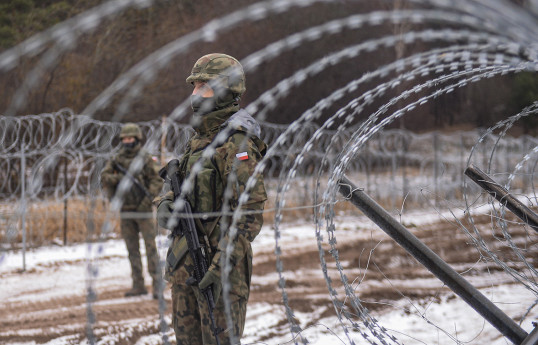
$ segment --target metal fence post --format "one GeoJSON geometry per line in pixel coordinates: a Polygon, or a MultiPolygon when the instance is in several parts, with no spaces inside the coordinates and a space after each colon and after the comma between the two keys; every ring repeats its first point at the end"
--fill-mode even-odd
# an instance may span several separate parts
{"type": "Polygon", "coordinates": [[[26,206],[27,208],[26,201],[26,162],[24,149],[24,141],[21,137],[21,213],[22,247],[22,256],[23,266],[22,270],[26,272],[26,206]]]}
{"type": "Polygon", "coordinates": [[[394,218],[383,208],[344,176],[339,182],[339,191],[360,210],[420,263],[444,283],[492,325],[515,344],[521,344],[528,335],[523,329],[451,267],[394,218]]]}
{"type": "Polygon", "coordinates": [[[483,189],[500,202],[503,206],[507,207],[510,211],[536,231],[538,232],[538,215],[531,210],[517,199],[510,194],[506,189],[496,182],[474,165],[470,165],[465,171],[465,175],[469,177],[483,189]]]}
{"type": "Polygon", "coordinates": [[[529,335],[520,345],[537,345],[538,343],[538,325],[537,323],[533,323],[534,327],[535,327],[531,333],[529,335]]]}
{"type": "Polygon", "coordinates": [[[439,173],[440,175],[439,169],[440,151],[439,153],[440,147],[440,143],[439,134],[436,130],[433,134],[433,138],[434,158],[434,189],[435,201],[435,205],[438,206],[439,202],[439,180],[440,178],[439,173]]]}
{"type": "Polygon", "coordinates": [[[63,242],[64,246],[67,245],[67,236],[68,214],[68,201],[67,197],[68,185],[68,171],[67,167],[68,165],[67,152],[64,161],[63,171],[64,177],[64,198],[63,231],[63,242]]]}

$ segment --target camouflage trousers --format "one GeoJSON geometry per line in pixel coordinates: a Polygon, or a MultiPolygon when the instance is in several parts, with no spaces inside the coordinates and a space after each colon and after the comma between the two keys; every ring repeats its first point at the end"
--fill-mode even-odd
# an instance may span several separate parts
{"type": "Polygon", "coordinates": [[[133,287],[143,287],[144,285],[142,262],[140,251],[140,246],[139,233],[141,233],[144,241],[146,252],[149,273],[153,280],[154,287],[160,278],[159,269],[159,260],[157,252],[155,239],[156,235],[156,227],[154,221],[150,219],[135,219],[121,218],[121,233],[126,245],[128,251],[128,255],[131,267],[131,274],[133,283],[133,287]]]}
{"type": "MultiPolygon", "coordinates": [[[[211,331],[207,301],[198,288],[182,284],[172,284],[172,306],[173,318],[172,322],[176,337],[176,341],[177,345],[211,345],[216,344],[215,338],[211,331]]],[[[244,329],[247,304],[247,298],[237,296],[230,293],[232,318],[234,327],[234,334],[236,338],[240,339],[244,329]]],[[[227,326],[222,295],[213,312],[217,327],[225,330],[219,334],[219,340],[221,345],[231,345],[229,337],[230,331],[226,330],[227,326]]]]}

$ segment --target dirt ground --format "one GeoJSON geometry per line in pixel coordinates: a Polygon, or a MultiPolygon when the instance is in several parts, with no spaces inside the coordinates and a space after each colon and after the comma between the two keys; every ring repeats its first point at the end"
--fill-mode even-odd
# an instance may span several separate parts
{"type": "MultiPolygon", "coordinates": [[[[64,344],[79,344],[87,335],[87,326],[91,325],[94,337],[101,339],[107,335],[116,335],[110,344],[134,344],[142,337],[160,333],[160,315],[165,315],[164,321],[170,323],[170,299],[169,286],[165,288],[164,303],[151,299],[151,295],[144,297],[124,298],[125,286],[101,284],[95,302],[88,304],[87,294],[48,298],[46,292],[37,287],[33,290],[34,298],[17,301],[0,301],[0,344],[35,343],[46,343],[62,337],[64,344]],[[138,327],[134,328],[125,326],[138,322],[138,327]]],[[[453,294],[411,256],[379,230],[375,229],[358,239],[352,237],[337,237],[338,255],[345,272],[357,294],[368,309],[374,311],[389,308],[398,300],[404,298],[418,299],[430,297],[433,302],[443,294],[453,294]]],[[[320,264],[319,253],[314,243],[296,250],[283,250],[282,262],[286,279],[286,292],[292,308],[305,313],[313,313],[312,323],[334,312],[320,264]],[[316,310],[326,310],[320,314],[316,310]]],[[[480,277],[493,274],[500,269],[490,260],[485,260],[463,232],[451,223],[444,221],[419,229],[410,225],[409,229],[454,268],[465,275],[477,288],[486,283],[491,285],[491,280],[482,283],[480,277]]],[[[277,285],[274,247],[255,253],[253,280],[249,305],[259,303],[282,304],[282,291],[277,285]]],[[[513,255],[489,230],[486,240],[514,269],[518,267],[517,260],[511,261],[513,255]]],[[[514,241],[529,248],[536,248],[536,236],[530,235],[521,225],[512,234],[514,241]]],[[[340,297],[345,296],[339,274],[335,267],[332,255],[325,252],[334,289],[338,291],[340,297]]],[[[491,217],[483,216],[474,219],[480,228],[491,228],[491,217]]],[[[286,316],[282,315],[281,323],[286,324],[286,316]]],[[[65,262],[61,265],[74,265],[78,263],[65,262]]],[[[17,273],[6,273],[2,279],[17,273]]],[[[173,333],[169,329],[166,334],[170,337],[173,333]]],[[[283,249],[290,244],[283,243],[283,249]]],[[[112,256],[109,260],[119,260],[112,256]]],[[[175,340],[169,339],[173,345],[175,340]]]]}

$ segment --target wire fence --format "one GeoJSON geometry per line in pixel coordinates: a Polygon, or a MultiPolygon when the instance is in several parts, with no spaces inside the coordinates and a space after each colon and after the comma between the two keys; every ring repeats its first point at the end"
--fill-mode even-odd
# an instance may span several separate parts
{"type": "MultiPolygon", "coordinates": [[[[385,24],[419,24],[415,30],[382,37],[369,37],[299,68],[245,108],[262,122],[262,138],[270,148],[255,170],[264,174],[269,197],[263,214],[269,230],[258,235],[258,273],[251,294],[259,299],[248,303],[262,314],[268,309],[276,316],[274,324],[260,317],[246,329],[251,343],[304,343],[323,332],[308,334],[325,320],[332,322],[325,330],[341,342],[355,344],[356,335],[369,344],[399,344],[419,337],[416,326],[397,330],[403,321],[411,320],[425,330],[431,343],[467,343],[483,332],[483,320],[473,326],[455,326],[458,320],[444,321],[451,312],[442,311],[440,320],[429,312],[438,304],[450,302],[450,292],[396,245],[379,234],[338,193],[340,179],[345,175],[374,199],[481,290],[498,288],[510,290],[500,294],[503,308],[512,308],[513,319],[531,329],[528,319],[536,316],[538,290],[536,266],[537,235],[476,185],[468,183],[463,173],[470,164],[478,166],[527,206],[536,210],[537,137],[507,135],[512,125],[526,116],[536,116],[538,103],[488,129],[465,132],[419,134],[387,128],[390,124],[433,99],[482,80],[508,73],[536,70],[536,17],[503,1],[411,0],[417,8],[358,13],[317,25],[284,37],[241,59],[246,71],[253,74],[265,62],[323,36],[385,24]],[[427,43],[428,50],[400,58],[361,75],[314,104],[289,125],[276,125],[262,121],[273,106],[331,65],[369,53],[392,54],[395,44],[427,43]],[[353,98],[319,126],[321,114],[346,96],[353,98]],[[366,105],[380,105],[374,113],[365,114],[366,105]],[[362,114],[369,119],[352,126],[362,114]],[[386,92],[400,86],[393,97],[386,92]],[[384,323],[376,319],[392,313],[384,323]],[[422,219],[436,215],[434,223],[422,219]],[[462,339],[461,330],[472,337],[462,339]],[[358,88],[369,88],[357,96],[358,88]],[[259,337],[258,328],[267,333],[259,337]]],[[[24,270],[25,249],[53,243],[80,243],[86,251],[72,263],[60,259],[58,266],[81,266],[84,273],[46,271],[53,279],[25,272],[27,279],[40,279],[41,289],[71,296],[72,285],[83,286],[83,302],[75,295],[61,330],[52,333],[52,340],[68,334],[83,344],[136,343],[133,328],[160,338],[153,343],[168,344],[171,333],[165,310],[171,297],[160,299],[157,313],[128,309],[142,301],[119,301],[117,286],[130,279],[125,275],[118,279],[117,265],[124,261],[103,255],[107,237],[117,236],[119,203],[104,199],[98,180],[105,161],[118,151],[120,122],[143,90],[173,60],[181,57],[193,44],[217,38],[244,23],[250,23],[326,1],[322,0],[261,1],[216,19],[154,51],[110,84],[78,115],[67,109],[55,113],[16,117],[0,116],[0,214],[1,260],[22,253],[24,270]],[[115,101],[119,99],[113,122],[96,121],[91,116],[115,101]],[[118,304],[118,314],[130,321],[112,319],[102,305],[118,304]],[[97,300],[97,289],[110,281],[107,292],[97,300]],[[144,324],[131,316],[140,312],[150,319],[144,324]],[[83,330],[71,328],[73,314],[83,330]]],[[[59,57],[82,41],[78,39],[112,16],[134,6],[151,6],[154,1],[107,1],[72,20],[68,20],[0,54],[0,71],[9,71],[29,56],[37,61],[15,93],[6,115],[18,114],[31,90],[39,84],[41,72],[53,69],[59,57]]],[[[1,324],[18,328],[16,332],[0,330],[0,337],[21,339],[48,330],[50,314],[63,315],[64,310],[53,310],[62,298],[43,296],[32,284],[15,282],[11,271],[4,274],[7,318],[1,324]],[[43,324],[32,330],[18,324],[28,306],[31,321],[39,317],[43,324]],[[42,301],[27,301],[34,296],[42,297],[42,301]]],[[[189,114],[186,99],[166,118],[140,123],[146,139],[145,149],[162,164],[182,154],[193,129],[181,121],[189,114]]],[[[229,237],[237,236],[237,220],[244,214],[240,206],[230,216],[229,237]]],[[[223,301],[230,310],[229,281],[223,276],[223,301]]],[[[224,273],[230,269],[231,248],[226,248],[224,273]]],[[[129,185],[122,183],[114,199],[120,201],[129,185]]],[[[159,249],[167,248],[165,233],[158,234],[159,249]]],[[[182,184],[182,192],[190,192],[193,182],[182,184]]],[[[248,200],[248,187],[238,201],[248,200]]],[[[205,160],[215,147],[207,147],[205,160]]]]}
{"type": "MultiPolygon", "coordinates": [[[[27,212],[30,219],[34,213],[40,221],[50,218],[51,225],[61,221],[64,234],[68,227],[85,228],[84,209],[91,196],[98,196],[104,209],[108,206],[99,186],[100,172],[107,160],[117,153],[120,147],[118,137],[121,123],[98,121],[82,115],[73,114],[71,110],[63,110],[56,113],[17,117],[0,117],[0,144],[0,233],[5,241],[20,236],[22,213],[27,212]],[[25,207],[12,208],[13,204],[22,205],[24,199],[25,207]]],[[[468,155],[478,143],[473,160],[477,165],[489,167],[500,178],[508,180],[510,170],[538,143],[538,138],[525,135],[516,138],[482,130],[445,134],[438,132],[419,134],[404,130],[388,130],[378,133],[365,143],[364,147],[347,168],[347,173],[375,198],[391,209],[399,208],[403,203],[408,208],[426,207],[433,201],[423,196],[426,191],[434,196],[433,203],[438,204],[440,199],[447,201],[462,199],[464,179],[463,172],[468,163],[468,155]]],[[[294,184],[289,203],[296,206],[314,205],[313,184],[320,171],[331,172],[357,127],[351,127],[342,131],[323,130],[312,122],[304,127],[288,143],[274,143],[289,126],[263,122],[262,127],[262,140],[275,149],[268,162],[265,172],[269,193],[273,195],[277,192],[279,176],[288,172],[287,160],[294,161],[315,133],[317,140],[301,158],[301,164],[296,167],[295,177],[299,183],[294,184]]],[[[149,145],[145,148],[164,166],[168,160],[181,155],[193,130],[190,125],[167,121],[163,118],[139,124],[146,138],[158,138],[159,145],[149,145]]],[[[513,191],[532,190],[534,164],[530,162],[511,180],[513,191]]],[[[37,241],[34,245],[52,237],[46,234],[48,226],[36,226],[31,239],[37,241]]],[[[84,240],[83,236],[71,236],[71,240],[84,240]]]]}
{"type": "MultiPolygon", "coordinates": [[[[102,163],[117,153],[120,147],[118,138],[121,123],[97,121],[82,115],[74,115],[69,109],[55,113],[30,116],[0,118],[0,178],[0,198],[9,201],[20,198],[23,182],[27,184],[26,193],[29,198],[53,197],[60,200],[73,196],[83,196],[89,194],[92,182],[99,174],[102,163]]],[[[370,138],[356,159],[350,162],[350,171],[366,175],[365,186],[375,193],[382,193],[382,186],[377,182],[380,175],[389,174],[392,186],[397,186],[406,194],[416,186],[412,180],[426,180],[441,191],[448,191],[462,184],[461,172],[466,168],[467,155],[480,138],[482,149],[474,159],[483,164],[488,163],[496,172],[509,171],[519,158],[537,144],[537,140],[534,136],[524,135],[517,137],[504,136],[501,142],[494,132],[481,137],[485,130],[478,130],[445,134],[437,132],[418,134],[409,131],[388,129],[370,138]],[[490,162],[489,149],[494,147],[496,151],[490,162]]],[[[159,137],[162,145],[144,148],[164,165],[170,158],[181,156],[193,131],[191,125],[158,120],[139,123],[146,137],[159,137]]],[[[327,156],[328,169],[333,166],[343,148],[350,140],[357,127],[353,126],[342,131],[324,130],[317,134],[315,146],[310,147],[298,168],[296,175],[302,177],[312,177],[321,167],[322,157],[327,156]]],[[[321,127],[309,122],[294,135],[294,140],[279,144],[266,169],[266,177],[277,176],[281,171],[284,158],[294,159],[301,151],[306,143],[321,127]]],[[[262,140],[271,147],[288,126],[262,122],[262,140]]],[[[517,182],[524,189],[532,180],[529,175],[517,182]]]]}

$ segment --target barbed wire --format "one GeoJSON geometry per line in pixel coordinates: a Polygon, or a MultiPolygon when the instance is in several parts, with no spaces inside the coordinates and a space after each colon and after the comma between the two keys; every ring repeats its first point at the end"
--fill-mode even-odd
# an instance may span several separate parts
{"type": "MultiPolygon", "coordinates": [[[[91,129],[93,139],[89,141],[79,140],[83,145],[82,152],[74,152],[79,150],[76,146],[71,148],[64,154],[59,157],[64,158],[69,161],[68,168],[77,172],[67,185],[71,186],[63,196],[64,184],[60,183],[55,186],[52,183],[49,187],[49,193],[44,192],[45,188],[40,189],[40,193],[36,193],[40,186],[44,186],[45,174],[40,175],[42,179],[36,179],[33,171],[45,171],[49,168],[57,166],[57,161],[54,161],[51,154],[56,153],[60,142],[67,136],[72,135],[81,139],[85,135],[72,134],[72,129],[65,125],[66,131],[63,133],[57,133],[57,140],[52,140],[53,144],[49,145],[47,151],[38,146],[43,144],[45,142],[40,140],[38,145],[36,141],[27,143],[21,140],[16,144],[30,151],[23,154],[29,157],[27,163],[27,167],[33,173],[25,174],[30,176],[29,180],[34,182],[29,184],[29,192],[33,197],[32,202],[36,203],[43,202],[47,202],[51,197],[59,201],[69,198],[75,195],[81,196],[85,195],[84,191],[90,190],[88,183],[82,188],[76,185],[82,181],[81,176],[92,173],[90,169],[89,173],[85,173],[85,169],[94,165],[97,157],[100,159],[105,160],[111,156],[118,148],[118,144],[111,141],[107,144],[111,146],[106,147],[102,144],[103,138],[110,137],[110,133],[117,133],[121,124],[115,123],[111,123],[91,121],[90,124],[98,126],[98,129],[91,129]],[[38,168],[33,168],[32,161],[38,162],[38,168]],[[38,148],[35,153],[30,150],[33,145],[38,148]],[[107,154],[102,153],[99,157],[100,152],[108,152],[107,154]],[[35,157],[42,155],[41,159],[35,157]],[[88,158],[83,158],[88,154],[88,158]],[[80,163],[80,167],[75,166],[80,163]],[[48,159],[51,163],[47,164],[48,159]],[[93,154],[91,150],[95,150],[93,154]]],[[[422,155],[422,159],[427,159],[424,157],[442,157],[445,161],[437,162],[436,164],[449,166],[456,160],[449,154],[441,154],[442,151],[447,152],[461,154],[470,150],[468,148],[460,146],[462,141],[472,142],[473,138],[479,138],[478,141],[485,145],[490,144],[490,150],[495,150],[497,154],[495,158],[499,160],[496,164],[504,167],[507,166],[506,158],[512,160],[516,157],[520,157],[525,153],[524,149],[528,148],[527,142],[535,142],[535,139],[531,137],[509,138],[510,145],[503,149],[503,140],[494,134],[492,130],[486,132],[479,137],[480,131],[465,133],[460,133],[461,138],[457,139],[452,135],[446,136],[437,133],[417,135],[410,132],[399,130],[388,130],[380,133],[378,137],[371,141],[369,157],[372,157],[375,161],[362,165],[364,167],[377,165],[381,171],[387,169],[387,165],[383,166],[376,162],[385,160],[389,161],[394,172],[401,172],[405,165],[398,164],[394,167],[394,158],[386,159],[391,156],[396,157],[398,162],[408,162],[413,161],[413,157],[405,157],[407,150],[395,150],[396,145],[398,148],[407,147],[395,143],[407,141],[409,148],[415,145],[423,150],[422,155]],[[441,152],[428,152],[423,148],[439,149],[441,152]],[[514,148],[519,148],[520,155],[515,154],[514,148]],[[504,150],[506,155],[499,155],[504,150]],[[425,141],[429,144],[420,143],[425,141]],[[432,145],[435,141],[438,144],[432,145]],[[489,136],[489,140],[485,138],[489,136]]],[[[337,138],[338,132],[333,131],[327,137],[331,138],[331,144],[324,143],[320,145],[325,151],[336,143],[346,142],[352,135],[345,131],[343,135],[346,140],[340,140],[337,138]]],[[[24,133],[30,128],[38,131],[46,131],[44,128],[36,129],[37,125],[32,123],[28,118],[21,118],[15,127],[20,129],[24,133]],[[28,127],[24,131],[23,128],[26,123],[28,127]]],[[[93,292],[91,285],[88,285],[88,323],[93,323],[95,319],[91,308],[93,292]]],[[[266,212],[271,212],[275,210],[279,213],[291,211],[298,208],[290,207],[286,207],[284,203],[279,204],[277,200],[276,207],[267,209],[266,212]]],[[[162,124],[156,121],[141,124],[145,132],[150,133],[162,124]]],[[[285,126],[267,125],[273,132],[269,131],[265,132],[265,125],[264,128],[264,133],[268,133],[277,138],[281,135],[276,131],[284,131],[285,126]]],[[[297,167],[305,150],[292,158],[294,166],[291,170],[283,168],[282,172],[299,171],[297,167]]],[[[305,138],[323,138],[318,133],[329,130],[318,127],[317,132],[309,133],[305,138]]],[[[299,208],[310,207],[318,209],[330,206],[326,201],[321,203],[315,203],[310,206],[303,206],[299,208]]],[[[295,174],[292,179],[301,178],[312,178],[319,175],[312,174],[312,169],[309,169],[311,175],[295,174]]],[[[378,183],[374,183],[370,186],[382,185],[388,181],[394,183],[397,173],[393,176],[384,178],[385,182],[378,183]]],[[[192,130],[185,126],[179,126],[180,130],[171,131],[171,133],[188,133],[192,130]]],[[[50,125],[52,117],[49,117],[48,121],[43,121],[37,117],[37,123],[41,126],[45,127],[50,125]]],[[[361,329],[353,320],[353,317],[346,312],[344,314],[347,319],[351,321],[354,329],[361,329]]],[[[284,148],[284,152],[288,153],[296,147],[305,147],[304,143],[295,146],[284,148]]],[[[419,181],[432,176],[424,175],[425,168],[420,169],[419,181]]],[[[5,145],[15,157],[21,154],[14,151],[13,145],[5,145]]],[[[386,195],[390,195],[397,187],[392,185],[385,190],[386,195]]],[[[361,311],[355,317],[368,314],[357,303],[356,308],[361,311]]],[[[56,114],[59,122],[64,123],[65,110],[63,113],[56,114]]],[[[169,135],[168,137],[173,143],[184,139],[169,135]]],[[[355,170],[349,173],[366,174],[369,172],[362,170],[355,170]]],[[[283,189],[288,188],[288,194],[295,195],[298,191],[289,191],[288,187],[280,187],[277,189],[283,189]]],[[[487,159],[492,163],[492,157],[479,158],[479,162],[487,159]]],[[[376,319],[370,319],[369,324],[376,325],[376,319]]],[[[335,244],[336,235],[332,240],[329,237],[329,243],[335,244]]],[[[435,193],[444,194],[443,189],[438,189],[435,193]]],[[[21,138],[28,137],[28,134],[23,134],[16,137],[21,138]]],[[[344,305],[337,302],[341,312],[344,305]]],[[[378,332],[372,331],[376,338],[380,336],[378,332]]],[[[411,149],[409,152],[411,156],[417,153],[411,149]]],[[[331,253],[337,257],[336,247],[331,253]]],[[[67,113],[70,118],[77,118],[71,113],[67,113]]],[[[351,298],[350,292],[347,292],[345,298],[351,298]]],[[[316,146],[310,146],[308,150],[315,150],[316,146]]],[[[323,252],[321,243],[324,243],[320,240],[320,252],[323,252]]],[[[297,333],[299,337],[302,331],[298,328],[297,333]]],[[[322,156],[321,148],[316,154],[322,156]]],[[[381,332],[386,332],[386,328],[381,328],[381,332]]],[[[274,156],[278,155],[278,151],[274,151],[274,156]]],[[[157,156],[160,152],[152,152],[157,156]]],[[[290,318],[294,313],[290,311],[290,318]]],[[[381,196],[384,192],[378,191],[381,196]]],[[[396,338],[391,340],[397,343],[396,338]]],[[[336,151],[343,149],[338,147],[336,151]]],[[[21,176],[17,176],[17,182],[21,176]]],[[[282,177],[275,180],[280,181],[282,177]]],[[[287,163],[281,166],[286,167],[287,163]]],[[[339,269],[344,269],[340,265],[339,269]]],[[[440,173],[439,177],[444,176],[440,173]]],[[[100,251],[97,247],[95,250],[100,251]]],[[[446,194],[450,194],[446,190],[446,194]]]]}
{"type": "MultiPolygon", "coordinates": [[[[89,193],[91,176],[100,174],[95,168],[98,162],[103,162],[118,153],[120,146],[118,136],[121,124],[94,120],[82,115],[75,115],[68,108],[56,113],[17,117],[2,117],[0,129],[0,177],[0,197],[5,200],[20,198],[21,176],[26,176],[30,184],[29,196],[36,200],[53,198],[59,200],[75,196],[83,196],[89,193]],[[21,160],[24,155],[26,170],[23,175],[21,168],[21,160]]],[[[397,172],[406,167],[418,170],[417,180],[432,179],[432,184],[448,192],[462,183],[461,176],[452,182],[453,177],[464,170],[465,163],[462,159],[483,131],[460,132],[448,135],[440,133],[416,134],[407,130],[385,130],[369,140],[365,150],[351,164],[352,171],[366,175],[367,188],[377,184],[378,177],[371,173],[372,169],[392,172],[391,181],[392,186],[399,185],[405,193],[411,189],[416,189],[410,176],[399,176],[402,180],[398,181],[397,172]]],[[[266,176],[272,177],[286,167],[281,164],[287,159],[295,160],[296,175],[302,177],[312,177],[322,164],[320,157],[327,156],[327,160],[334,162],[343,145],[351,138],[354,127],[337,132],[311,123],[300,130],[294,142],[279,144],[268,164],[266,176]],[[301,148],[312,135],[316,135],[316,145],[301,154],[301,148]]],[[[538,141],[535,137],[525,135],[517,138],[507,137],[496,145],[500,137],[491,131],[480,140],[490,144],[498,153],[490,162],[501,169],[513,164],[515,156],[524,154],[530,145],[536,145],[538,141]]],[[[163,138],[164,146],[149,152],[163,164],[172,157],[179,157],[185,149],[186,142],[193,132],[192,128],[187,124],[167,123],[168,129],[163,138]]],[[[262,123],[262,139],[271,147],[286,129],[286,125],[262,123]]],[[[146,137],[153,136],[161,130],[163,120],[139,123],[146,137]]],[[[387,193],[377,187],[375,196],[386,199],[387,193]]],[[[525,184],[532,180],[528,178],[518,182],[525,184]]],[[[487,157],[477,159],[485,161],[487,157]]]]}
{"type": "MultiPolygon", "coordinates": [[[[386,130],[389,124],[433,99],[475,82],[503,74],[537,70],[537,26],[530,16],[499,1],[482,2],[458,0],[411,0],[415,4],[429,9],[382,11],[353,15],[304,30],[268,45],[244,59],[245,71],[253,72],[264,62],[321,36],[383,23],[401,23],[459,25],[467,29],[424,30],[368,40],[331,53],[280,82],[246,107],[261,122],[263,139],[269,146],[268,153],[255,170],[265,175],[270,201],[263,214],[274,214],[273,224],[278,281],[292,342],[308,343],[307,328],[299,323],[291,306],[281,257],[284,251],[281,237],[286,213],[301,210],[311,210],[321,269],[343,336],[335,335],[340,341],[354,344],[353,331],[372,344],[400,343],[395,331],[382,326],[359,297],[337,246],[337,208],[347,200],[337,197],[338,182],[344,174],[351,176],[377,200],[402,214],[404,209],[432,207],[463,231],[480,253],[480,262],[492,261],[534,294],[538,295],[534,256],[537,242],[533,233],[515,234],[514,227],[528,229],[524,223],[512,221],[506,211],[463,178],[463,171],[470,162],[476,162],[491,172],[516,195],[524,196],[533,205],[537,204],[534,184],[538,140],[532,136],[508,137],[507,132],[518,120],[536,113],[536,104],[489,129],[445,134],[440,133],[416,134],[403,130],[386,130]],[[441,47],[400,59],[361,76],[317,103],[289,125],[278,125],[265,122],[267,113],[291,91],[333,64],[402,42],[408,43],[437,41],[441,47]],[[341,108],[320,126],[316,124],[322,111],[366,83],[375,83],[373,87],[341,108]],[[392,89],[406,81],[415,83],[381,106],[364,121],[352,126],[364,109],[392,89]],[[473,217],[483,214],[491,216],[491,229],[480,229],[473,217]],[[468,218],[470,225],[450,206],[464,199],[463,215],[468,218]],[[332,281],[329,265],[334,265],[340,281],[332,281]],[[511,256],[497,249],[500,242],[511,250],[511,256]],[[497,241],[492,243],[486,238],[491,232],[497,241]],[[449,216],[445,216],[440,207],[447,208],[449,216]]],[[[103,163],[118,152],[120,121],[142,90],[172,59],[186,52],[194,43],[215,38],[243,22],[253,22],[294,9],[329,1],[315,0],[262,1],[219,18],[155,51],[116,80],[79,115],[66,108],[54,113],[18,117],[0,116],[0,227],[10,243],[16,243],[34,206],[64,203],[64,218],[68,211],[67,202],[82,202],[87,216],[73,215],[84,220],[88,238],[105,237],[113,231],[113,223],[130,183],[124,183],[109,204],[100,193],[98,183],[103,163]],[[126,91],[111,122],[93,120],[91,115],[108,104],[122,89],[126,91]],[[97,217],[100,206],[106,209],[103,219],[97,217]]],[[[13,115],[23,105],[26,94],[38,83],[37,74],[55,65],[57,56],[75,46],[80,35],[93,31],[103,20],[134,6],[151,6],[153,1],[110,1],[29,39],[17,47],[0,54],[0,70],[10,70],[22,57],[39,55],[39,61],[16,93],[6,114],[13,115]]],[[[181,123],[189,108],[186,99],[167,117],[139,123],[147,140],[144,148],[162,165],[171,158],[181,156],[193,131],[191,125],[181,123]]],[[[102,251],[102,243],[90,243],[87,250],[86,336],[90,345],[98,342],[92,328],[97,321],[93,306],[96,300],[95,284],[100,272],[94,262],[102,251]]],[[[230,215],[222,226],[229,228],[230,238],[237,236],[237,222],[247,213],[241,209],[253,185],[250,178],[234,212],[225,207],[218,214],[230,215]]],[[[230,325],[230,286],[227,275],[231,269],[230,256],[234,244],[231,240],[226,249],[223,271],[223,297],[230,325]]],[[[166,345],[165,300],[159,299],[160,332],[166,345]]],[[[424,321],[456,343],[463,342],[422,314],[424,321]]],[[[181,186],[184,193],[192,191],[194,174],[181,186]]],[[[202,158],[209,159],[216,144],[205,149],[202,158]]],[[[56,213],[46,211],[41,220],[61,217],[56,213]]],[[[406,293],[391,283],[391,288],[404,297],[406,293]]],[[[374,263],[379,272],[390,282],[380,266],[374,263]]]]}

